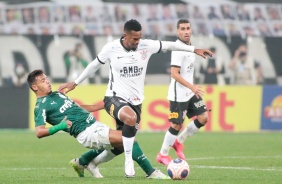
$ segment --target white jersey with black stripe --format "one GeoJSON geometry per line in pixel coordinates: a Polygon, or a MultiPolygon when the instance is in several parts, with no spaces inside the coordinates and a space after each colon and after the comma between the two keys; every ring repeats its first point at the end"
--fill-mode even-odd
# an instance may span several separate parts
{"type": "Polygon", "coordinates": [[[160,52],[162,48],[161,41],[141,39],[138,46],[136,50],[127,50],[122,44],[122,38],[108,43],[103,47],[102,51],[98,54],[97,58],[99,62],[103,64],[109,62],[110,66],[108,87],[107,88],[105,96],[111,96],[115,95],[122,98],[133,105],[137,105],[141,104],[144,99],[144,88],[145,76],[148,62],[152,54],[160,52]]]}
{"type": "MultiPolygon", "coordinates": [[[[195,58],[195,54],[191,52],[176,51],[172,51],[171,56],[171,66],[178,67],[180,68],[180,75],[187,81],[192,84],[193,84],[194,66],[195,58]]],[[[167,97],[170,101],[185,102],[189,100],[194,94],[190,89],[177,82],[175,79],[171,78],[171,81],[169,87],[168,93],[168,97],[167,97]]],[[[180,43],[185,44],[185,43],[178,39],[179,40],[175,41],[180,43]]]]}

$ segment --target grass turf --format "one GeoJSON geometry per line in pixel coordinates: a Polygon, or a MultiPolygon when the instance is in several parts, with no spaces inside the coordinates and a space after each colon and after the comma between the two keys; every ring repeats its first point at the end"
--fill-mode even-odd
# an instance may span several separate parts
{"type": "MultiPolygon", "coordinates": [[[[282,179],[282,133],[278,132],[258,133],[206,133],[200,132],[186,141],[185,146],[185,153],[192,172],[185,181],[171,181],[173,180],[160,181],[163,183],[182,182],[194,184],[207,183],[223,183],[234,184],[242,183],[246,184],[257,183],[281,183],[282,179]]],[[[76,140],[65,133],[61,133],[42,139],[37,139],[34,132],[26,131],[14,131],[6,130],[0,132],[0,183],[3,184],[19,183],[23,184],[38,183],[76,183],[80,182],[85,183],[99,183],[103,184],[122,183],[126,184],[139,183],[159,183],[159,180],[155,180],[145,179],[145,174],[136,163],[135,166],[136,178],[128,179],[124,177],[124,154],[109,162],[99,166],[101,174],[106,178],[100,179],[92,178],[89,172],[85,171],[85,178],[78,178],[68,163],[71,159],[79,156],[88,150],[80,145],[76,140]]],[[[156,163],[155,158],[162,144],[164,133],[138,133],[136,137],[144,152],[151,162],[154,167],[166,173],[166,168],[160,164],[156,163]]],[[[170,154],[173,158],[176,157],[173,149],[170,154]]]]}

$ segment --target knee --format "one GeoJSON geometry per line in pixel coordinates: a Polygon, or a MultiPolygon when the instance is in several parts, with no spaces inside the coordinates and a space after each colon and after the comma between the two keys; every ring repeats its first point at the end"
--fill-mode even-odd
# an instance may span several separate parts
{"type": "Polygon", "coordinates": [[[179,124],[173,123],[171,124],[171,128],[176,129],[174,130],[180,131],[182,128],[183,124],[179,124]]]}
{"type": "Polygon", "coordinates": [[[207,114],[203,114],[205,115],[198,116],[198,121],[203,125],[205,125],[207,122],[208,124],[209,118],[207,114]]]}
{"type": "Polygon", "coordinates": [[[124,117],[124,118],[123,122],[128,125],[133,126],[137,123],[137,119],[138,119],[136,114],[130,114],[132,115],[128,114],[124,117]]]}

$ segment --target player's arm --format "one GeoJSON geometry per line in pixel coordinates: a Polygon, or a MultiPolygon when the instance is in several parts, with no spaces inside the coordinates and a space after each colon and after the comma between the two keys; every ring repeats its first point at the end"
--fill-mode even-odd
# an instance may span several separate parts
{"type": "Polygon", "coordinates": [[[80,106],[89,112],[94,112],[104,109],[104,102],[100,102],[98,103],[97,103],[93,105],[80,105],[80,106]]]}
{"type": "Polygon", "coordinates": [[[76,89],[74,88],[88,77],[97,71],[101,66],[101,65],[105,64],[105,62],[109,60],[109,56],[112,49],[112,43],[110,42],[103,47],[101,51],[95,59],[89,64],[87,66],[84,70],[74,82],[65,83],[59,86],[58,90],[64,93],[66,93],[74,89],[76,89]],[[66,89],[66,91],[64,91],[62,90],[66,89]]]}
{"type": "Polygon", "coordinates": [[[49,128],[46,128],[45,125],[41,125],[36,127],[35,129],[36,135],[39,138],[41,138],[49,136],[54,134],[61,130],[64,130],[71,127],[72,126],[72,122],[68,120],[65,117],[60,123],[49,128]]]}
{"type": "Polygon", "coordinates": [[[180,67],[176,66],[172,66],[171,69],[171,77],[177,81],[179,83],[188,88],[195,93],[196,97],[198,98],[199,96],[203,96],[204,92],[202,89],[202,87],[198,85],[194,85],[185,80],[180,74],[180,67]]]}
{"type": "Polygon", "coordinates": [[[96,58],[89,64],[87,66],[84,70],[75,81],[71,82],[65,83],[59,86],[58,90],[64,93],[67,93],[72,90],[75,89],[76,86],[82,82],[92,74],[96,72],[100,67],[103,64],[99,62],[98,58],[96,58]],[[65,89],[66,89],[66,91],[62,91],[65,89]]]}
{"type": "Polygon", "coordinates": [[[205,49],[197,49],[193,46],[182,44],[178,42],[162,41],[161,42],[161,47],[162,50],[179,51],[193,52],[198,55],[206,59],[207,58],[206,54],[207,55],[211,57],[212,57],[214,53],[209,50],[205,49]]]}

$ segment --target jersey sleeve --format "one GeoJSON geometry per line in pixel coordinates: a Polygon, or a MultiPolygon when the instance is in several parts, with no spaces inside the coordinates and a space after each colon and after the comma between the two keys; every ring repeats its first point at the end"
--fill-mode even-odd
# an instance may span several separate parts
{"type": "Polygon", "coordinates": [[[181,67],[182,61],[182,56],[181,52],[183,51],[172,51],[171,54],[171,66],[176,66],[181,67]]]}
{"type": "Polygon", "coordinates": [[[105,45],[97,56],[98,61],[103,64],[105,64],[109,59],[110,58],[111,44],[113,44],[113,42],[110,42],[105,45]]]}
{"type": "Polygon", "coordinates": [[[47,124],[46,123],[46,110],[43,106],[43,108],[38,105],[37,105],[34,110],[34,115],[35,127],[43,125],[47,124]]]}
{"type": "Polygon", "coordinates": [[[148,45],[150,48],[149,49],[152,54],[157,53],[158,53],[162,50],[162,46],[161,41],[157,40],[144,40],[146,45],[148,45]]]}

